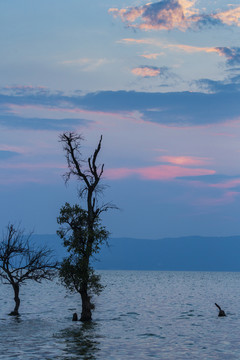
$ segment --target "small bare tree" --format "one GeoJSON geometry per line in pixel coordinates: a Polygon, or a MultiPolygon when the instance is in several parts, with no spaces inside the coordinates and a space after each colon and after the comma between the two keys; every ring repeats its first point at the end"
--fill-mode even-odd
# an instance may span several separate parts
{"type": "Polygon", "coordinates": [[[58,235],[62,238],[70,256],[64,260],[60,269],[60,276],[67,287],[72,291],[76,291],[81,295],[82,305],[81,321],[86,321],[91,320],[93,305],[91,301],[91,293],[99,294],[101,290],[100,277],[94,273],[94,271],[90,264],[91,257],[98,252],[102,244],[107,241],[109,234],[105,227],[101,225],[101,221],[100,217],[101,213],[116,207],[110,203],[99,205],[98,199],[98,195],[103,189],[100,185],[104,169],[104,165],[97,165],[98,156],[101,149],[102,139],[102,135],[97,146],[92,155],[85,161],[81,152],[82,135],[72,132],[61,134],[60,141],[62,142],[68,166],[68,170],[64,176],[67,183],[72,175],[78,182],[80,186],[79,193],[79,198],[84,206],[75,205],[71,206],[67,203],[61,208],[58,222],[61,226],[58,235]]]}
{"type": "Polygon", "coordinates": [[[20,300],[19,295],[20,286],[30,279],[39,283],[44,279],[51,280],[55,274],[57,266],[57,262],[53,259],[52,250],[48,249],[45,247],[35,247],[31,242],[31,234],[28,236],[24,235],[24,231],[20,227],[16,227],[12,224],[7,225],[7,230],[3,235],[2,240],[0,243],[0,277],[4,282],[6,284],[10,284],[14,291],[15,309],[8,315],[19,315],[20,300]]]}

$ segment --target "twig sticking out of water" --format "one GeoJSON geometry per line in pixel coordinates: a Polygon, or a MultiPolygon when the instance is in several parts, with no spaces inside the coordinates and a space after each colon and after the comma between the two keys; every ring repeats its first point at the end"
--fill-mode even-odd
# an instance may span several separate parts
{"type": "Polygon", "coordinates": [[[221,317],[226,316],[225,311],[221,309],[221,308],[216,302],[215,304],[218,309],[219,309],[219,313],[218,316],[221,317]]]}
{"type": "Polygon", "coordinates": [[[74,313],[72,319],[72,321],[78,321],[78,317],[77,313],[74,313]]]}

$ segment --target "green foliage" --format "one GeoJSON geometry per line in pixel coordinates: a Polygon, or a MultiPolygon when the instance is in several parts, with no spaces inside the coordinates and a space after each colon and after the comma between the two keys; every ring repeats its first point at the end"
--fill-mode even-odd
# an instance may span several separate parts
{"type": "Polygon", "coordinates": [[[103,243],[107,241],[109,233],[103,225],[102,227],[99,217],[96,217],[93,223],[89,227],[89,221],[88,212],[76,204],[72,206],[68,203],[64,203],[66,204],[60,209],[60,215],[57,219],[58,224],[61,226],[57,233],[62,240],[63,238],[63,244],[67,249],[70,254],[73,253],[81,255],[90,256],[99,252],[100,248],[103,243]]]}
{"type": "Polygon", "coordinates": [[[71,256],[64,259],[62,263],[59,271],[59,275],[64,285],[72,292],[76,292],[80,293],[82,288],[87,284],[87,289],[90,294],[93,293],[97,295],[103,290],[103,286],[100,283],[100,276],[95,274],[93,268],[89,266],[86,268],[83,261],[80,257],[76,256],[71,256]]]}
{"type": "Polygon", "coordinates": [[[62,263],[59,273],[61,279],[67,288],[68,288],[72,291],[76,291],[80,293],[83,288],[87,286],[88,291],[97,294],[101,292],[102,288],[100,281],[100,276],[96,275],[93,269],[89,264],[89,258],[98,253],[102,244],[107,241],[109,234],[101,224],[99,217],[95,217],[94,221],[89,227],[89,221],[88,212],[76,204],[72,206],[68,203],[66,203],[60,210],[60,216],[56,219],[61,228],[57,232],[60,237],[63,241],[63,245],[67,248],[69,255],[62,263]]]}

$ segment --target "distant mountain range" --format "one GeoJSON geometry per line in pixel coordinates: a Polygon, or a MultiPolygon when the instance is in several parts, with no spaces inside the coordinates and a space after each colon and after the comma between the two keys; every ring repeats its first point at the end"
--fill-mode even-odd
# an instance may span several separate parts
{"type": "MultiPolygon", "coordinates": [[[[97,255],[97,260],[93,262],[95,268],[100,270],[157,270],[168,271],[172,270],[179,271],[240,271],[240,236],[224,237],[206,237],[193,236],[189,237],[167,238],[157,240],[122,238],[113,238],[109,240],[109,247],[103,246],[99,255],[97,255]]],[[[60,259],[66,255],[66,250],[62,247],[60,239],[55,235],[33,235],[33,239],[38,243],[45,243],[56,252],[56,256],[60,259]]]]}

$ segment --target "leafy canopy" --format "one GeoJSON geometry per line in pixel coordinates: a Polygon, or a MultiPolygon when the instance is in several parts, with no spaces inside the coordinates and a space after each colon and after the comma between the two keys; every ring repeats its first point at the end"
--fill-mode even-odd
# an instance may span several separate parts
{"type": "Polygon", "coordinates": [[[89,257],[95,254],[99,253],[102,244],[107,242],[109,233],[101,223],[99,217],[96,217],[91,228],[89,228],[88,217],[88,212],[76,204],[72,206],[68,203],[66,203],[60,210],[60,216],[56,219],[61,228],[57,232],[60,237],[63,241],[63,245],[66,247],[69,254],[68,258],[64,259],[61,265],[59,274],[64,284],[72,291],[80,292],[83,284],[88,284],[88,290],[98,295],[102,288],[99,281],[101,276],[96,275],[89,263],[89,257]],[[91,237],[91,243],[89,240],[91,237]]]}

